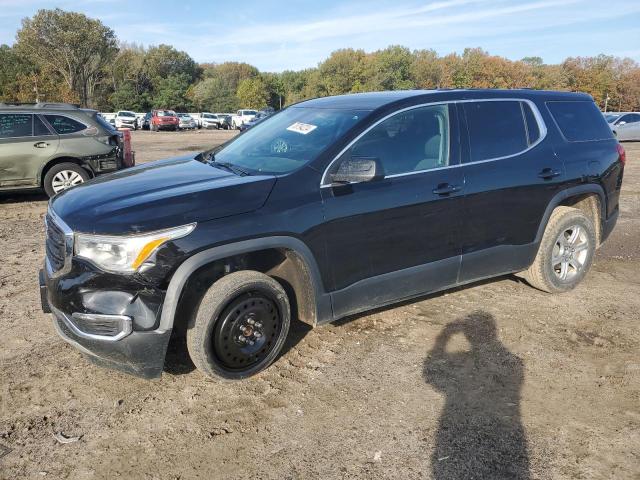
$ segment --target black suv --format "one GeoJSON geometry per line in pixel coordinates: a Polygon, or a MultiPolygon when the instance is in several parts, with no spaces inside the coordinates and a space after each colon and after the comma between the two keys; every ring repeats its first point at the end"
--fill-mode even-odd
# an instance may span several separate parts
{"type": "Polygon", "coordinates": [[[268,367],[282,348],[292,317],[314,326],[373,308],[506,273],[522,274],[533,286],[550,293],[569,291],[582,280],[592,264],[595,249],[608,237],[615,224],[626,155],[589,95],[525,90],[452,90],[368,93],[315,99],[286,108],[225,144],[201,154],[142,165],[66,191],[52,199],[47,217],[46,264],[40,279],[44,310],[53,312],[58,334],[100,363],[147,377],[160,376],[170,335],[186,331],[188,351],[195,365],[207,375],[241,379],[268,367]]]}

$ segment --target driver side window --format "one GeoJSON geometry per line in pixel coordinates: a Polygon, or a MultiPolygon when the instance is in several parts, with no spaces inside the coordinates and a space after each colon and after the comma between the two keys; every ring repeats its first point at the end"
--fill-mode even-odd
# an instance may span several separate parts
{"type": "Polygon", "coordinates": [[[373,157],[379,159],[385,176],[395,175],[432,169],[447,166],[449,162],[449,115],[448,104],[420,107],[398,113],[388,118],[374,127],[355,143],[345,154],[345,158],[364,157],[373,157]]]}

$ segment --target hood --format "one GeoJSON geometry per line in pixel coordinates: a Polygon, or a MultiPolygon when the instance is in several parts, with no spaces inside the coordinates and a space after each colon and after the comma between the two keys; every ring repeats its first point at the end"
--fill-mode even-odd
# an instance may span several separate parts
{"type": "Polygon", "coordinates": [[[87,233],[121,234],[150,231],[251,212],[263,206],[276,181],[274,176],[256,175],[240,176],[198,161],[189,156],[148,163],[101,177],[63,192],[52,198],[50,207],[72,230],[87,233]]]}

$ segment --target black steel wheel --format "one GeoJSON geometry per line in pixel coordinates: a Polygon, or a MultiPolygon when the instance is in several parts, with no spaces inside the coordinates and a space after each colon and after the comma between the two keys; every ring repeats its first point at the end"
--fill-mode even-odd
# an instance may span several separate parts
{"type": "Polygon", "coordinates": [[[233,370],[243,370],[258,363],[268,356],[280,334],[282,323],[280,313],[275,301],[262,291],[252,291],[239,296],[229,304],[216,323],[213,339],[214,353],[222,365],[233,370]]]}
{"type": "Polygon", "coordinates": [[[209,376],[231,379],[245,378],[261,371],[274,361],[285,342],[290,323],[290,308],[286,292],[276,280],[262,273],[253,271],[241,271],[229,274],[214,283],[204,295],[187,333],[187,343],[190,355],[196,367],[209,376]]]}

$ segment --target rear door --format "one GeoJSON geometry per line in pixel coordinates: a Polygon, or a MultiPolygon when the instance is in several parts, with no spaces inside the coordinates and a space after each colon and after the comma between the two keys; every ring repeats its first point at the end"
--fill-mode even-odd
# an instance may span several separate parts
{"type": "Polygon", "coordinates": [[[337,168],[341,160],[351,157],[376,157],[382,165],[385,175],[382,179],[364,183],[332,186],[326,181],[321,189],[326,220],[322,227],[332,274],[334,311],[336,316],[343,316],[356,311],[445,287],[455,283],[460,261],[459,230],[463,200],[464,181],[460,167],[456,168],[459,158],[457,121],[454,107],[442,104],[415,108],[392,115],[369,130],[339,157],[329,170],[337,168]]]}
{"type": "Polygon", "coordinates": [[[466,179],[465,222],[462,231],[462,265],[459,281],[465,282],[497,275],[527,267],[535,254],[534,242],[539,225],[548,203],[558,190],[565,174],[562,163],[555,155],[550,142],[545,142],[546,128],[537,107],[532,102],[516,99],[494,99],[459,103],[459,110],[464,127],[463,171],[466,179]]]}
{"type": "Polygon", "coordinates": [[[58,138],[42,121],[39,116],[31,113],[0,113],[0,188],[22,186],[28,187],[37,186],[38,172],[56,152],[59,143],[58,138]]]}

